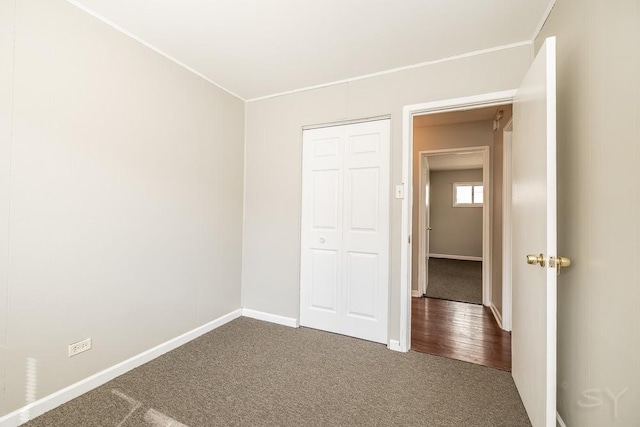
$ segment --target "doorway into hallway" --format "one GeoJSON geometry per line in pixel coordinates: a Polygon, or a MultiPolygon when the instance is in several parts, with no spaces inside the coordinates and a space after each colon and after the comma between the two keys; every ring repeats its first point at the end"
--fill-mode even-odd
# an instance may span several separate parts
{"type": "Polygon", "coordinates": [[[509,371],[511,367],[511,333],[502,330],[490,307],[502,304],[494,304],[494,295],[502,285],[501,276],[494,273],[502,270],[502,251],[495,248],[502,245],[501,201],[502,189],[502,169],[502,146],[501,136],[505,125],[511,117],[511,105],[506,104],[471,110],[414,117],[413,143],[414,161],[413,208],[415,217],[413,234],[417,240],[414,250],[414,268],[412,272],[411,349],[509,371]]]}

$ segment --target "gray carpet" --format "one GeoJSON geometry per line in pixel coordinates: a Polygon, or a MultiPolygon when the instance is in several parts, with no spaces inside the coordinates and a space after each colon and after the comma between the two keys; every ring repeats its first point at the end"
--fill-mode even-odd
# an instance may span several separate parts
{"type": "Polygon", "coordinates": [[[427,297],[451,300],[471,303],[476,304],[482,304],[482,261],[469,261],[433,258],[429,258],[427,297]]]}
{"type": "Polygon", "coordinates": [[[294,329],[241,317],[199,338],[27,423],[28,427],[47,426],[190,426],[519,426],[530,426],[529,421],[509,373],[468,363],[415,352],[401,353],[391,351],[382,345],[306,328],[294,329]]]}

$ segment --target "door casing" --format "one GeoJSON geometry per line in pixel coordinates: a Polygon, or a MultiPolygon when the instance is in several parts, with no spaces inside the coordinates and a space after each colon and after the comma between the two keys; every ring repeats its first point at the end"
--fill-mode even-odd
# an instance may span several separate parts
{"type": "Polygon", "coordinates": [[[512,142],[513,120],[511,117],[504,128],[503,133],[503,182],[502,189],[503,193],[502,198],[503,202],[502,225],[502,246],[503,250],[502,259],[502,301],[501,326],[504,331],[512,331],[512,275],[511,210],[512,185],[511,180],[512,142]]]}
{"type": "MultiPolygon", "coordinates": [[[[483,161],[483,178],[484,194],[482,240],[482,297],[483,305],[489,306],[491,298],[492,256],[491,252],[492,242],[492,223],[493,219],[492,206],[492,185],[490,165],[490,146],[472,146],[466,147],[419,151],[420,188],[422,188],[424,179],[422,166],[424,157],[451,154],[482,153],[483,161]]],[[[421,261],[428,256],[426,252],[426,227],[430,224],[425,224],[426,212],[422,191],[419,191],[419,223],[417,240],[419,245],[418,254],[418,291],[425,292],[426,274],[425,263],[421,261]]]]}
{"type": "MultiPolygon", "coordinates": [[[[413,118],[418,115],[435,114],[444,112],[461,111],[494,106],[512,103],[517,90],[507,90],[460,98],[408,105],[403,108],[402,159],[402,179],[406,196],[413,194],[412,184],[413,176],[413,155],[412,151],[413,131],[413,118]]],[[[400,299],[400,333],[398,343],[390,342],[389,348],[399,351],[406,352],[410,349],[411,337],[411,280],[412,258],[411,254],[412,210],[412,197],[405,197],[402,201],[401,220],[401,255],[400,268],[401,276],[400,299]]]]}

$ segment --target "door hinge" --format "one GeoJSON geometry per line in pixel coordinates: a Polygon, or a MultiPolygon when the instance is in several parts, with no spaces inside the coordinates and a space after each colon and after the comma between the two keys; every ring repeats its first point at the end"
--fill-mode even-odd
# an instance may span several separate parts
{"type": "Polygon", "coordinates": [[[411,244],[411,235],[409,235],[408,238],[408,244],[411,244]]]}

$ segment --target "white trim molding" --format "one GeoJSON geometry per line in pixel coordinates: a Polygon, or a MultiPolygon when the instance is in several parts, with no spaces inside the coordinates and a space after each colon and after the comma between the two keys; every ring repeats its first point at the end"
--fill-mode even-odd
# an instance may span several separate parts
{"type": "MultiPolygon", "coordinates": [[[[535,43],[535,39],[538,37],[550,15],[552,11],[555,6],[557,0],[550,0],[542,16],[540,21],[537,26],[531,38],[531,44],[535,43]]],[[[533,58],[533,51],[532,53],[532,60],[533,58]]]]}
{"type": "Polygon", "coordinates": [[[411,292],[411,296],[414,297],[422,297],[422,295],[420,291],[418,290],[412,290],[411,292]]]}
{"type": "Polygon", "coordinates": [[[273,314],[254,310],[245,308],[242,308],[242,316],[277,324],[295,328],[299,327],[299,323],[298,319],[273,314]]]}
{"type": "Polygon", "coordinates": [[[245,99],[211,79],[202,73],[187,65],[140,37],[128,31],[116,24],[112,21],[94,11],[77,0],[66,0],[67,2],[114,29],[119,32],[131,38],[139,43],[178,65],[231,95],[245,102],[245,99]]]}
{"type": "Polygon", "coordinates": [[[498,325],[501,329],[504,329],[502,325],[502,317],[500,313],[500,312],[492,301],[490,305],[490,308],[493,315],[498,325]]]}
{"type": "Polygon", "coordinates": [[[504,330],[511,331],[512,327],[512,240],[511,232],[512,188],[511,183],[512,179],[511,162],[512,154],[512,139],[513,119],[511,118],[506,124],[503,131],[503,189],[502,240],[502,251],[503,255],[502,266],[502,325],[504,330]]]}
{"type": "Polygon", "coordinates": [[[557,427],[567,427],[566,423],[564,421],[560,415],[558,411],[556,411],[557,427]]]}
{"type": "MultiPolygon", "coordinates": [[[[490,201],[492,196],[491,188],[490,155],[489,146],[472,146],[470,147],[463,147],[418,151],[420,176],[419,181],[420,188],[424,187],[427,180],[426,176],[428,163],[428,159],[441,155],[481,153],[483,160],[483,181],[473,184],[482,184],[485,188],[484,203],[472,206],[482,208],[483,223],[482,228],[483,254],[479,257],[475,257],[440,254],[433,254],[429,253],[428,258],[442,258],[463,260],[486,261],[482,266],[483,305],[489,305],[491,293],[491,250],[491,240],[486,247],[484,243],[487,239],[491,239],[492,215],[492,205],[490,201]]],[[[431,224],[426,224],[427,208],[424,191],[418,191],[419,196],[418,205],[418,260],[426,259],[428,249],[427,226],[431,224]]],[[[428,285],[427,268],[426,263],[418,262],[418,287],[425,294],[428,285]]],[[[455,201],[455,186],[453,200],[455,201]]]]}
{"type": "Polygon", "coordinates": [[[247,99],[246,102],[250,102],[259,101],[291,94],[332,86],[356,81],[413,69],[447,62],[501,51],[524,46],[533,46],[533,40],[523,41],[465,53],[433,60],[410,65],[367,74],[344,79],[320,84],[263,96],[247,99]]]}
{"type": "Polygon", "coordinates": [[[16,427],[79,396],[92,390],[123,374],[166,353],[183,345],[190,341],[223,325],[241,316],[241,309],[237,309],[212,321],[165,342],[75,383],[12,412],[0,417],[0,427],[16,427]]]}
{"type": "Polygon", "coordinates": [[[488,307],[491,303],[492,293],[492,277],[493,259],[492,255],[493,237],[492,229],[493,221],[493,189],[491,156],[489,147],[485,147],[484,151],[482,151],[483,157],[483,172],[484,200],[482,212],[483,218],[483,227],[482,256],[483,260],[482,267],[482,277],[483,305],[488,307]]]}
{"type": "Polygon", "coordinates": [[[393,351],[402,352],[404,352],[403,351],[398,340],[389,340],[388,349],[393,351]]]}
{"type": "Polygon", "coordinates": [[[426,294],[428,285],[428,258],[430,238],[430,214],[431,210],[430,205],[430,171],[428,155],[423,151],[419,151],[419,170],[418,207],[419,212],[418,223],[418,260],[424,260],[418,263],[418,281],[417,286],[420,293],[426,294]]]}
{"type": "Polygon", "coordinates": [[[457,260],[478,261],[483,261],[483,257],[473,256],[460,255],[438,254],[430,253],[428,258],[437,258],[448,259],[457,260]]]}
{"type": "Polygon", "coordinates": [[[364,123],[373,121],[390,120],[392,119],[392,115],[388,114],[383,115],[350,119],[341,120],[310,125],[306,125],[302,127],[303,132],[309,130],[331,127],[341,126],[364,123]]]}
{"type": "MultiPolygon", "coordinates": [[[[484,187],[484,201],[478,207],[482,208],[482,255],[479,260],[483,261],[482,266],[482,304],[488,307],[491,303],[492,287],[492,245],[493,201],[490,154],[490,146],[471,146],[423,151],[419,151],[421,169],[419,173],[422,173],[423,158],[435,157],[439,155],[480,153],[482,157],[482,171],[483,179],[481,183],[484,187]]],[[[418,259],[427,259],[425,254],[427,237],[426,226],[424,222],[426,215],[426,204],[422,198],[423,191],[419,191],[420,197],[419,204],[419,219],[418,236],[414,236],[419,240],[418,259]]],[[[418,265],[418,272],[419,286],[426,294],[427,276],[425,267],[421,261],[418,265]]],[[[421,187],[424,178],[421,174],[420,179],[421,187]]],[[[406,193],[412,195],[412,189],[406,193]]],[[[466,259],[460,257],[451,259],[466,259]]],[[[411,179],[413,183],[413,175],[411,179]]],[[[481,184],[477,182],[473,184],[481,184]]],[[[442,257],[448,258],[446,255],[442,257]]]]}
{"type": "MultiPolygon", "coordinates": [[[[402,203],[400,243],[401,251],[400,271],[401,276],[400,303],[400,332],[399,347],[401,352],[410,350],[411,334],[411,268],[412,264],[411,253],[412,207],[412,201],[409,195],[413,194],[412,184],[413,174],[412,168],[413,162],[413,119],[415,115],[435,114],[445,112],[470,110],[478,108],[502,105],[512,103],[517,90],[506,90],[508,91],[495,92],[460,98],[456,98],[403,106],[402,126],[402,182],[405,187],[405,196],[402,203]]],[[[483,242],[483,252],[490,243],[490,238],[483,242]]],[[[486,168],[485,172],[488,176],[490,171],[486,168]]],[[[487,301],[484,292],[483,302],[487,301]]],[[[491,204],[491,198],[487,201],[491,204]]]]}

